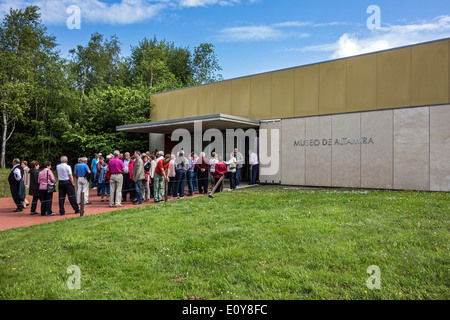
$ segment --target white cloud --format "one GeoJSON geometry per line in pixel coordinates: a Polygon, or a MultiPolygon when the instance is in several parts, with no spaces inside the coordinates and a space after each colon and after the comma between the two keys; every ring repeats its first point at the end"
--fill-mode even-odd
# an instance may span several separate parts
{"type": "Polygon", "coordinates": [[[233,27],[222,29],[216,37],[214,37],[216,41],[231,42],[240,42],[272,40],[282,40],[290,38],[295,38],[299,39],[309,37],[310,33],[295,31],[285,31],[284,28],[297,28],[311,25],[311,22],[287,21],[288,22],[277,23],[269,25],[245,26],[237,27],[233,27]]]}
{"type": "Polygon", "coordinates": [[[277,39],[282,37],[283,35],[282,31],[276,29],[269,26],[249,26],[247,27],[236,27],[228,28],[221,30],[219,36],[217,36],[217,40],[226,42],[237,41],[235,42],[244,41],[249,41],[272,40],[277,39]]]}
{"type": "Polygon", "coordinates": [[[404,46],[424,42],[450,37],[450,16],[441,16],[428,21],[422,21],[414,23],[402,25],[386,25],[363,36],[345,33],[334,43],[304,47],[300,49],[287,49],[292,51],[307,52],[321,51],[324,52],[331,52],[330,58],[334,59],[352,56],[404,46]]]}
{"type": "Polygon", "coordinates": [[[350,26],[355,25],[354,23],[346,22],[338,22],[316,23],[312,22],[296,21],[289,21],[285,22],[274,24],[274,26],[281,27],[308,27],[306,26],[315,27],[326,27],[345,26],[350,26]]]}
{"type": "Polygon", "coordinates": [[[284,22],[275,23],[267,25],[233,27],[222,29],[219,33],[219,35],[215,37],[216,40],[226,42],[255,41],[272,40],[299,39],[310,37],[310,33],[297,31],[293,31],[293,29],[304,28],[308,27],[310,28],[347,25],[354,25],[347,22],[340,22],[320,23],[320,24],[308,21],[286,21],[284,22]],[[286,31],[286,29],[290,29],[290,31],[286,31]]]}
{"type": "Polygon", "coordinates": [[[317,27],[327,27],[344,26],[351,26],[355,25],[354,23],[346,22],[342,22],[334,21],[336,22],[321,23],[317,23],[312,26],[317,27]]]}
{"type": "Polygon", "coordinates": [[[219,0],[180,0],[179,3],[181,7],[205,7],[209,5],[213,5],[219,2],[219,0]]]}
{"type": "Polygon", "coordinates": [[[288,22],[277,23],[272,26],[277,27],[299,27],[310,26],[314,24],[311,22],[293,21],[286,21],[288,22]]]}
{"type": "MultiPolygon", "coordinates": [[[[218,4],[218,5],[223,6],[232,6],[236,5],[241,4],[242,0],[178,0],[179,6],[182,7],[206,7],[218,4]]],[[[248,2],[253,3],[258,1],[252,0],[248,0],[248,2]]]]}
{"type": "Polygon", "coordinates": [[[234,0],[228,1],[222,0],[221,2],[220,0],[218,4],[221,6],[233,6],[240,3],[240,1],[238,0],[234,0]]]}
{"type": "MultiPolygon", "coordinates": [[[[35,5],[40,8],[42,23],[49,24],[65,24],[69,15],[66,11],[69,6],[74,5],[78,6],[81,11],[81,18],[83,23],[117,24],[122,25],[143,22],[152,20],[167,9],[198,7],[206,7],[214,5],[226,6],[237,5],[241,3],[241,0],[123,0],[119,2],[114,2],[103,0],[3,0],[0,4],[0,18],[8,13],[10,8],[16,9],[23,8],[29,5],[35,5]]],[[[247,0],[251,3],[255,2],[252,0],[247,0]]]]}
{"type": "Polygon", "coordinates": [[[124,0],[114,3],[97,0],[8,0],[0,6],[0,14],[2,16],[8,12],[10,7],[15,9],[27,7],[27,5],[35,5],[39,7],[43,23],[48,24],[65,24],[67,19],[70,15],[66,11],[69,6],[75,5],[80,8],[82,22],[92,23],[115,24],[131,24],[150,20],[170,5],[170,1],[158,1],[130,0],[124,0]]]}
{"type": "Polygon", "coordinates": [[[119,3],[108,4],[95,0],[91,0],[89,4],[84,7],[80,6],[83,18],[85,18],[88,22],[93,23],[116,24],[130,24],[137,23],[153,19],[158,13],[167,8],[168,4],[163,2],[159,2],[152,4],[145,1],[137,0],[124,0],[119,3]]]}
{"type": "Polygon", "coordinates": [[[216,40],[224,42],[246,42],[253,41],[276,40],[281,40],[289,38],[297,38],[297,39],[309,37],[310,36],[308,33],[296,32],[286,32],[280,29],[275,26],[268,26],[263,25],[259,26],[254,26],[236,27],[226,28],[220,31],[219,35],[215,37],[216,40]]]}

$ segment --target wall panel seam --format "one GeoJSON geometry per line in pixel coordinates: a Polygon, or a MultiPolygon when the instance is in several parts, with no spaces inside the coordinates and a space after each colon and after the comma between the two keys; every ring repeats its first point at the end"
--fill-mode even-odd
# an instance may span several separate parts
{"type": "MultiPolygon", "coordinates": [[[[360,145],[360,169],[359,167],[360,175],[359,186],[361,189],[362,185],[362,145],[360,145]]],[[[360,122],[360,139],[362,135],[362,113],[359,114],[360,122]]]]}
{"type": "Polygon", "coordinates": [[[375,87],[376,85],[375,92],[375,104],[376,104],[374,109],[377,110],[378,110],[378,105],[379,101],[378,96],[379,86],[378,82],[379,78],[379,73],[378,69],[379,63],[379,54],[376,54],[376,69],[375,67],[376,73],[376,80],[375,87]]]}
{"type": "Polygon", "coordinates": [[[409,101],[409,106],[412,106],[412,102],[413,88],[413,69],[412,60],[413,52],[412,48],[409,49],[410,53],[410,84],[409,101]]]}
{"type": "MultiPolygon", "coordinates": [[[[334,187],[333,178],[333,152],[334,144],[332,144],[331,153],[331,157],[330,162],[331,166],[330,177],[331,175],[330,182],[331,187],[334,187]]],[[[331,135],[333,141],[333,120],[334,116],[331,116],[331,135]]]]}
{"type": "Polygon", "coordinates": [[[349,85],[348,68],[348,62],[347,64],[348,59],[346,59],[346,65],[345,69],[346,73],[346,85],[345,89],[346,99],[345,107],[346,113],[349,112],[348,107],[349,109],[348,102],[349,89],[349,85]]]}
{"type": "Polygon", "coordinates": [[[318,115],[321,115],[321,105],[320,96],[321,88],[320,83],[321,85],[321,69],[322,69],[320,64],[319,63],[318,72],[318,111],[318,115]]]}
{"type": "Polygon", "coordinates": [[[250,92],[249,93],[249,119],[253,119],[254,117],[253,118],[252,103],[252,83],[253,77],[250,77],[249,82],[250,80],[249,88],[250,92]]]}
{"type": "MultiPolygon", "coordinates": [[[[304,185],[307,185],[306,169],[307,169],[306,163],[307,155],[307,149],[305,149],[304,154],[304,185]]],[[[304,124],[305,136],[304,134],[305,140],[307,137],[307,122],[305,118],[304,119],[304,124]]]]}
{"type": "Polygon", "coordinates": [[[295,70],[292,71],[292,76],[294,79],[294,85],[292,89],[292,98],[293,96],[292,103],[292,116],[295,117],[295,83],[296,85],[295,80],[295,70]]]}
{"type": "Polygon", "coordinates": [[[395,144],[395,112],[394,110],[390,111],[392,112],[392,188],[395,189],[395,144]]]}
{"type": "Polygon", "coordinates": [[[431,182],[431,109],[432,108],[428,107],[428,111],[429,125],[428,129],[429,139],[428,143],[429,159],[429,170],[428,179],[429,181],[428,190],[432,191],[430,190],[432,189],[431,182]]]}

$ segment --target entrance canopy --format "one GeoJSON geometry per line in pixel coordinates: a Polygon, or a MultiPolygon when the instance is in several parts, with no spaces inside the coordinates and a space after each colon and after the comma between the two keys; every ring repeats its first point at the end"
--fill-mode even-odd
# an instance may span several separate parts
{"type": "Polygon", "coordinates": [[[128,125],[118,126],[117,125],[116,130],[122,132],[156,133],[161,134],[170,134],[177,129],[185,129],[190,132],[194,132],[194,124],[197,122],[201,122],[203,132],[209,129],[227,130],[225,129],[248,129],[253,128],[257,129],[260,125],[260,121],[243,118],[224,114],[216,114],[211,115],[169,120],[128,125]]]}

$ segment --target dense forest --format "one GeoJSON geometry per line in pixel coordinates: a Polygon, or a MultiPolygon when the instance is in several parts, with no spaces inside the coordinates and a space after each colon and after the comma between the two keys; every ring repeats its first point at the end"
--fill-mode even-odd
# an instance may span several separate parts
{"type": "Polygon", "coordinates": [[[150,94],[179,88],[222,80],[221,71],[213,44],[201,43],[192,51],[188,48],[177,47],[173,42],[147,37],[131,48],[130,56],[121,56],[121,44],[117,36],[106,37],[99,33],[93,33],[88,43],[71,49],[69,59],[63,59],[57,48],[57,39],[48,33],[45,25],[41,23],[39,7],[29,6],[24,9],[11,10],[0,22],[0,97],[2,146],[0,167],[10,167],[13,158],[18,157],[22,160],[50,160],[55,164],[63,154],[74,160],[81,156],[92,157],[93,153],[111,153],[112,149],[127,150],[148,150],[148,135],[116,132],[115,126],[150,121],[150,94]]]}

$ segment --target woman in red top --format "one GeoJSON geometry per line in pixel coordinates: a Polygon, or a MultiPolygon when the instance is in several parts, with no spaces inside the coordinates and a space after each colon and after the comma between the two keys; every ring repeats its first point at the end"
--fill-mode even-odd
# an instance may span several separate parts
{"type": "MultiPolygon", "coordinates": [[[[227,167],[225,163],[223,161],[223,157],[221,156],[219,157],[219,161],[215,166],[215,177],[214,175],[215,180],[215,184],[217,184],[221,177],[227,173],[227,167]]],[[[216,192],[221,192],[222,190],[223,184],[223,180],[218,187],[217,186],[216,192]]]]}

